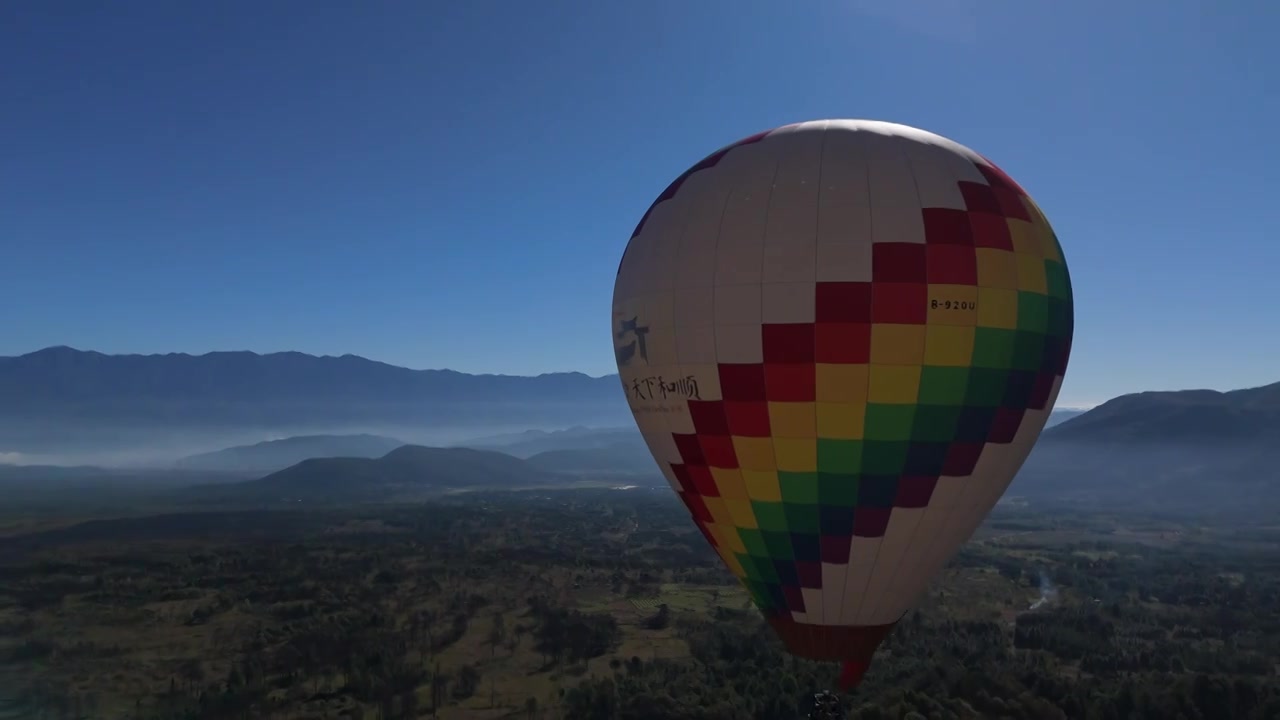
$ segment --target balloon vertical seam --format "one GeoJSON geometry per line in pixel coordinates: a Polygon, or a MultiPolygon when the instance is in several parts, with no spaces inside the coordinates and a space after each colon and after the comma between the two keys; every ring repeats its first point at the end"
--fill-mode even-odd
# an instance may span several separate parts
{"type": "MultiPolygon", "coordinates": [[[[819,232],[821,225],[822,193],[824,188],[823,169],[831,122],[829,120],[824,123],[822,130],[822,139],[819,150],[818,172],[816,180],[817,186],[817,199],[815,203],[815,234],[819,232]]],[[[819,263],[817,247],[817,239],[815,236],[815,257],[813,279],[813,287],[815,311],[814,324],[816,329],[817,324],[816,311],[816,298],[819,275],[818,267],[819,263]]],[[[815,433],[815,445],[818,435],[816,429],[818,425],[818,399],[815,387],[814,403],[812,408],[815,433]]],[[[833,609],[827,609],[827,603],[823,602],[821,622],[825,623],[831,622],[827,619],[833,609]]],[[[813,335],[813,358],[817,359],[817,335],[816,330],[813,335]]],[[[819,567],[821,573],[821,557],[819,567]]]]}

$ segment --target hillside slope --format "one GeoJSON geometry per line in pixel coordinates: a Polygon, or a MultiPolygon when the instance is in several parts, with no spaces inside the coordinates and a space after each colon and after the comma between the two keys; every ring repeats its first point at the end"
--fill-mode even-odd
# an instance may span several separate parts
{"type": "Polygon", "coordinates": [[[377,458],[407,443],[398,439],[370,434],[349,435],[319,435],[297,436],[235,447],[189,456],[180,460],[175,464],[177,468],[241,472],[254,471],[268,472],[282,469],[311,458],[328,457],[377,458]]]}
{"type": "Polygon", "coordinates": [[[312,458],[257,479],[222,488],[243,497],[295,498],[302,501],[323,502],[348,501],[395,501],[458,489],[506,489],[568,482],[565,476],[536,467],[523,460],[497,452],[458,448],[439,448],[405,445],[379,458],[312,458]]]}
{"type": "Polygon", "coordinates": [[[1208,390],[1197,390],[1136,393],[1117,397],[1083,414],[1065,421],[1045,432],[1045,438],[1085,442],[1156,443],[1174,442],[1199,444],[1250,443],[1280,439],[1280,383],[1260,387],[1223,392],[1208,390]]]}

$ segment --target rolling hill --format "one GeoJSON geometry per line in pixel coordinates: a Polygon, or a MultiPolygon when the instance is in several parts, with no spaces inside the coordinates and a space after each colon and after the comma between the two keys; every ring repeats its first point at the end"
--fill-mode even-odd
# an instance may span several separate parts
{"type": "Polygon", "coordinates": [[[1100,509],[1135,507],[1168,513],[1262,518],[1280,515],[1280,402],[1280,383],[1261,387],[1224,392],[1201,390],[1138,393],[1121,396],[1045,431],[1009,492],[1048,502],[1063,502],[1100,509]]]}
{"type": "Polygon", "coordinates": [[[227,448],[221,450],[189,456],[176,462],[177,468],[239,472],[269,472],[282,469],[311,458],[333,457],[376,458],[406,444],[399,439],[369,434],[349,435],[318,435],[298,436],[227,448]]]}
{"type": "Polygon", "coordinates": [[[1223,392],[1208,390],[1196,390],[1136,393],[1117,397],[1079,416],[1067,420],[1045,432],[1046,438],[1087,442],[1149,443],[1234,444],[1280,440],[1280,382],[1266,386],[1223,392]]]}
{"type": "Polygon", "coordinates": [[[217,488],[242,498],[255,496],[317,502],[406,500],[452,490],[471,489],[504,489],[559,484],[571,481],[567,476],[539,468],[523,460],[497,452],[460,448],[440,448],[404,445],[378,458],[333,457],[308,459],[258,479],[217,488]]]}

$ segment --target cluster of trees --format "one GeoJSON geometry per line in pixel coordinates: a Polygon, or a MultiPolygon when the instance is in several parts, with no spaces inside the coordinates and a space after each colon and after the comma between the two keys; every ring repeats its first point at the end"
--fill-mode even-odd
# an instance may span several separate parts
{"type": "Polygon", "coordinates": [[[574,663],[601,656],[611,651],[621,641],[621,632],[616,620],[612,615],[601,613],[590,614],[549,605],[544,597],[528,599],[530,614],[537,624],[535,630],[536,648],[543,656],[546,665],[563,661],[574,663]]]}
{"type": "MultiPolygon", "coordinates": [[[[1223,666],[1203,672],[1154,670],[1150,667],[1101,673],[1079,672],[1051,651],[1011,649],[997,623],[958,623],[911,614],[890,639],[863,686],[846,698],[848,717],[854,720],[996,718],[1019,720],[1182,720],[1259,719],[1280,717],[1280,683],[1271,672],[1242,673],[1226,655],[1223,666]]],[[[630,659],[614,677],[587,680],[565,693],[566,716],[586,720],[667,720],[722,719],[793,720],[809,712],[813,690],[832,688],[835,679],[832,667],[798,660],[782,652],[764,625],[744,615],[733,622],[682,624],[680,631],[689,642],[692,658],[678,661],[630,659]]],[[[1096,638],[1093,648],[1107,648],[1107,638],[1096,638]]],[[[1036,627],[1054,625],[1052,619],[1036,627]]]]}

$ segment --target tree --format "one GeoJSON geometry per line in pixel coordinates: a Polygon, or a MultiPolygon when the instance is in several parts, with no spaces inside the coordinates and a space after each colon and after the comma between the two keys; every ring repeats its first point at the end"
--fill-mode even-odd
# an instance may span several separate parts
{"type": "Polygon", "coordinates": [[[418,698],[415,690],[406,690],[401,696],[400,703],[400,710],[403,717],[408,718],[417,718],[418,714],[418,698]]]}
{"type": "Polygon", "coordinates": [[[464,664],[459,668],[453,693],[456,698],[463,699],[471,697],[475,692],[478,687],[481,676],[480,672],[471,664],[464,664]]]}
{"type": "Polygon", "coordinates": [[[506,630],[504,617],[501,611],[493,613],[492,623],[488,638],[488,642],[491,648],[491,660],[496,656],[496,648],[506,639],[506,630]]]}
{"type": "Polygon", "coordinates": [[[438,710],[444,703],[448,696],[448,691],[450,680],[449,676],[442,671],[437,661],[435,671],[432,675],[431,685],[432,703],[432,718],[438,717],[438,710]]]}

